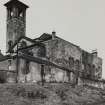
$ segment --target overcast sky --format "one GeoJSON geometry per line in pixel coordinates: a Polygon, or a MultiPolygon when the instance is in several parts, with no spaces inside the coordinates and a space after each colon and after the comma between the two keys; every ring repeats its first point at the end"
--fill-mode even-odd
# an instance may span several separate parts
{"type": "MultiPolygon", "coordinates": [[[[104,48],[105,42],[105,0],[20,0],[25,3],[30,7],[27,11],[27,29],[26,36],[31,38],[35,38],[39,36],[43,33],[50,33],[54,30],[55,30],[58,36],[77,45],[86,50],[90,52],[95,49],[99,50],[98,51],[98,55],[103,58],[103,76],[105,79],[105,70],[104,72],[105,66],[105,61],[104,63],[105,57],[105,46],[104,48]]],[[[5,53],[6,39],[6,8],[2,5],[8,1],[9,0],[0,0],[0,47],[3,53],[4,51],[5,53]]]]}

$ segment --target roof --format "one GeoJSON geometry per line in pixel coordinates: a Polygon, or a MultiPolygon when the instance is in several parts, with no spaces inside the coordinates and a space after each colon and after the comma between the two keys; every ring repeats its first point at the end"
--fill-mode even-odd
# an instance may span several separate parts
{"type": "Polygon", "coordinates": [[[23,48],[19,48],[18,51],[25,51],[26,50],[31,49],[36,46],[44,47],[45,45],[43,43],[39,42],[35,42],[34,44],[27,46],[23,48]]]}
{"type": "Polygon", "coordinates": [[[19,42],[22,38],[27,40],[33,43],[37,42],[35,41],[34,40],[27,37],[25,36],[23,36],[19,38],[13,45],[7,52],[9,52],[18,44],[16,43],[20,43],[19,42]]]}
{"type": "Polygon", "coordinates": [[[25,4],[23,3],[18,0],[11,0],[5,4],[3,5],[9,8],[10,7],[14,5],[18,7],[25,8],[30,8],[25,4]]]}
{"type": "Polygon", "coordinates": [[[70,44],[76,47],[81,48],[79,46],[68,41],[61,38],[57,36],[57,38],[61,39],[61,40],[65,41],[70,44]]]}
{"type": "MultiPolygon", "coordinates": [[[[52,39],[52,34],[45,33],[44,32],[41,36],[33,40],[41,42],[47,41],[51,39],[52,39]]],[[[72,43],[61,38],[55,35],[55,38],[57,38],[67,42],[73,45],[74,46],[78,47],[78,48],[80,47],[72,43]]]]}
{"type": "Polygon", "coordinates": [[[49,40],[52,38],[52,35],[47,33],[43,33],[41,36],[33,40],[41,42],[49,40]]]}

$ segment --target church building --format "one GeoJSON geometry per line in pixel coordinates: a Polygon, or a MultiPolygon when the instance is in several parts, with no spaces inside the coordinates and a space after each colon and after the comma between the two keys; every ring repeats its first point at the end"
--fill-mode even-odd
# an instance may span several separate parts
{"type": "Polygon", "coordinates": [[[98,55],[97,51],[96,50],[91,53],[84,50],[78,46],[61,38],[59,37],[61,36],[57,36],[57,34],[54,30],[51,34],[47,33],[44,33],[37,38],[33,39],[30,38],[26,36],[26,10],[30,7],[18,0],[11,0],[4,4],[7,10],[7,18],[6,23],[7,27],[6,38],[6,49],[7,55],[4,55],[0,56],[0,82],[16,83],[16,82],[20,83],[35,82],[35,83],[43,81],[46,82],[67,82],[77,84],[82,76],[83,78],[98,79],[96,80],[101,79],[102,75],[102,60],[98,55]]]}

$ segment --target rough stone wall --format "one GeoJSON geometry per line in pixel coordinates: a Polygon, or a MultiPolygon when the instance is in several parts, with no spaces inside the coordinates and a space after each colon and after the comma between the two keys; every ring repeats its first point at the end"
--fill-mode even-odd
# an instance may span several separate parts
{"type": "Polygon", "coordinates": [[[40,73],[41,67],[40,69],[40,64],[33,62],[29,61],[29,65],[27,66],[29,66],[27,69],[26,65],[27,67],[26,62],[26,60],[24,59],[19,59],[19,63],[18,70],[19,70],[18,77],[18,81],[20,82],[24,82],[22,83],[27,82],[36,82],[41,81],[41,77],[40,73]],[[29,69],[28,71],[26,70],[29,69]]]}
{"type": "Polygon", "coordinates": [[[6,38],[7,36],[6,41],[6,47],[8,51],[8,42],[11,40],[14,44],[16,40],[22,36],[25,36],[25,25],[24,21],[23,21],[18,18],[11,18],[13,19],[9,19],[7,22],[7,34],[6,38]]]}
{"type": "Polygon", "coordinates": [[[0,83],[4,83],[7,82],[7,72],[5,71],[0,71],[0,83]]]}
{"type": "Polygon", "coordinates": [[[83,69],[82,67],[83,72],[83,76],[87,78],[93,78],[95,70],[95,68],[93,68],[93,62],[92,64],[93,60],[93,55],[83,50],[82,51],[82,63],[83,69]]]}
{"type": "MultiPolygon", "coordinates": [[[[44,42],[46,50],[46,52],[45,57],[41,57],[39,55],[39,51],[41,47],[42,46],[36,46],[32,49],[30,49],[32,52],[34,57],[39,57],[43,59],[49,60],[50,61],[54,63],[63,67],[65,67],[72,70],[76,70],[75,64],[74,63],[72,68],[70,65],[70,61],[69,61],[70,59],[68,58],[72,57],[74,61],[78,60],[80,63],[81,56],[81,52],[80,48],[70,43],[65,41],[65,40],[59,38],[55,38],[57,39],[50,40],[46,42],[44,42]]],[[[63,82],[74,81],[75,76],[73,75],[75,74],[59,69],[54,67],[50,67],[50,71],[49,72],[49,68],[46,64],[44,67],[45,73],[45,80],[48,81],[52,81],[61,82],[61,81],[63,82]]],[[[27,76],[27,77],[24,75],[22,75],[22,72],[20,72],[20,76],[21,80],[19,81],[26,81],[25,78],[29,79],[27,80],[35,81],[39,81],[41,80],[40,73],[41,69],[41,65],[33,62],[30,62],[30,69],[29,67],[30,71],[28,75],[27,76]]],[[[24,69],[25,62],[23,59],[20,64],[21,64],[20,67],[21,70],[20,71],[22,71],[22,69],[24,69]]],[[[41,51],[43,51],[42,49],[41,51]]]]}
{"type": "Polygon", "coordinates": [[[98,81],[94,81],[87,79],[81,79],[81,84],[79,85],[84,85],[93,86],[93,87],[105,89],[105,82],[98,81]]]}
{"type": "MultiPolygon", "coordinates": [[[[44,42],[46,50],[46,56],[42,57],[39,56],[39,51],[41,47],[42,46],[36,46],[32,49],[29,50],[33,53],[34,58],[35,57],[40,57],[40,58],[48,60],[58,65],[69,69],[72,70],[76,71],[81,70],[81,62],[84,66],[85,74],[89,72],[92,76],[95,75],[96,75],[94,71],[96,71],[96,68],[100,67],[100,70],[98,69],[101,76],[102,66],[102,60],[99,58],[89,53],[84,51],[85,55],[83,55],[83,53],[81,49],[79,47],[72,44],[60,38],[54,38],[56,39],[49,40],[44,42]],[[95,66],[94,70],[93,70],[92,65],[96,65],[95,66]],[[82,63],[81,60],[81,56],[82,58],[82,63]],[[71,61],[72,59],[73,61],[73,62],[71,61]],[[77,66],[78,64],[79,66],[79,67],[77,66]],[[89,67],[90,64],[90,69],[89,67]]],[[[48,65],[44,65],[45,75],[45,80],[51,82],[49,81],[64,82],[68,82],[75,83],[77,79],[79,82],[78,73],[76,74],[59,69],[54,67],[50,67],[50,71],[49,72],[49,67],[48,65]]],[[[26,63],[25,59],[20,59],[19,72],[19,81],[22,82],[30,82],[30,81],[34,82],[41,81],[41,65],[37,63],[29,61],[29,72],[27,74],[23,74],[22,71],[24,71],[26,64],[26,63]]]]}
{"type": "Polygon", "coordinates": [[[8,60],[9,66],[9,70],[14,71],[16,71],[16,66],[17,60],[15,59],[13,60],[11,60],[11,64],[8,60]]]}
{"type": "Polygon", "coordinates": [[[54,62],[55,63],[68,68],[69,66],[69,58],[72,57],[75,59],[73,60],[79,60],[80,61],[81,56],[81,52],[79,48],[79,47],[76,46],[64,40],[59,38],[55,38],[54,40],[51,40],[44,42],[46,46],[47,54],[46,54],[50,61],[54,62]]]}
{"type": "Polygon", "coordinates": [[[38,57],[38,54],[39,46],[35,46],[32,50],[33,54],[34,57],[38,57]]]}
{"type": "MultiPolygon", "coordinates": [[[[80,62],[81,58],[81,49],[79,47],[72,44],[60,38],[55,38],[55,39],[44,42],[44,43],[46,46],[46,53],[48,60],[54,63],[63,67],[65,67],[72,70],[76,70],[75,61],[76,61],[78,60],[80,64],[81,60],[80,62]],[[69,62],[70,58],[69,60],[70,57],[73,58],[74,64],[73,62],[73,67],[70,66],[70,60],[69,62]]],[[[66,79],[64,79],[64,76],[62,76],[62,80],[66,82],[69,80],[70,77],[70,81],[74,81],[72,82],[76,81],[75,78],[76,80],[76,76],[72,73],[68,72],[68,74],[65,70],[65,73],[62,69],[62,74],[65,75],[66,79]]],[[[57,71],[56,68],[55,71],[57,71]]],[[[56,75],[58,75],[57,72],[56,75]]]]}
{"type": "Polygon", "coordinates": [[[17,76],[16,78],[17,74],[16,73],[16,59],[13,60],[9,60],[11,61],[8,60],[8,70],[10,72],[7,72],[7,82],[10,83],[15,83],[16,81],[17,76]]]}
{"type": "Polygon", "coordinates": [[[81,69],[85,72],[85,76],[90,77],[88,78],[100,79],[102,76],[102,59],[97,56],[98,55],[94,55],[91,53],[89,53],[85,51],[82,51],[82,65],[85,66],[81,69]]]}
{"type": "Polygon", "coordinates": [[[34,82],[41,81],[41,65],[37,63],[31,62],[30,63],[30,74],[29,78],[31,78],[31,81],[34,82]]]}
{"type": "Polygon", "coordinates": [[[95,66],[95,77],[99,79],[102,78],[102,59],[96,56],[94,56],[93,59],[93,63],[95,66]]]}
{"type": "Polygon", "coordinates": [[[6,76],[5,81],[9,83],[13,83],[16,82],[16,73],[11,71],[16,71],[16,60],[12,60],[6,59],[8,60],[5,60],[1,62],[0,63],[0,69],[2,74],[3,72],[6,76]],[[2,70],[3,70],[3,71],[2,72],[2,70]]]}
{"type": "Polygon", "coordinates": [[[18,68],[19,72],[18,70],[18,82],[25,82],[26,80],[26,75],[23,74],[23,72],[25,69],[26,65],[25,64],[25,60],[23,59],[19,59],[19,63],[18,68]]]}
{"type": "Polygon", "coordinates": [[[48,82],[68,82],[67,72],[63,70],[53,67],[50,67],[50,71],[48,71],[48,66],[46,66],[45,69],[45,81],[48,82]]]}
{"type": "Polygon", "coordinates": [[[8,70],[9,68],[8,67],[9,65],[8,60],[4,60],[6,61],[1,61],[0,64],[0,70],[8,70]]]}

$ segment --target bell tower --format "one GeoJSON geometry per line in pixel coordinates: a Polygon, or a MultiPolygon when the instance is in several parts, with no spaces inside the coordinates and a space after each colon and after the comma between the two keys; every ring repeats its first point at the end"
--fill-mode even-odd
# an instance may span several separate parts
{"type": "Polygon", "coordinates": [[[22,36],[25,36],[26,28],[26,10],[28,7],[28,6],[21,2],[17,0],[11,0],[5,4],[3,5],[7,7],[7,18],[6,22],[7,26],[6,43],[6,51],[8,51],[11,46],[22,36]]]}

